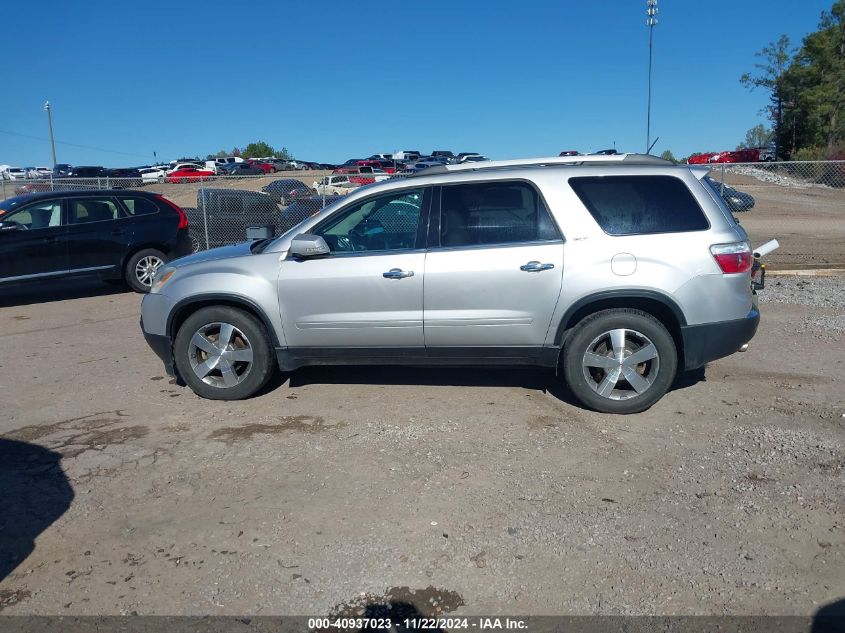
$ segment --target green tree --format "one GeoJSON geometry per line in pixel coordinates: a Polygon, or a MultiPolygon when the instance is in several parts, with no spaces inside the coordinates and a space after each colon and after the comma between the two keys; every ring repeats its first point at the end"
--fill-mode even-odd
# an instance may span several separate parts
{"type": "Polygon", "coordinates": [[[248,144],[241,154],[242,158],[259,158],[273,156],[275,153],[275,149],[264,141],[256,141],[248,144]]]}
{"type": "Polygon", "coordinates": [[[278,151],[273,154],[276,158],[284,160],[292,160],[293,158],[292,154],[288,151],[286,147],[282,147],[282,149],[278,151]]]}
{"type": "Polygon", "coordinates": [[[741,76],[740,83],[747,88],[751,90],[762,88],[769,92],[770,105],[768,109],[769,117],[773,122],[774,128],[774,138],[776,146],[776,154],[779,153],[784,134],[782,123],[786,88],[787,84],[786,73],[792,62],[795,51],[787,35],[781,35],[777,41],[771,43],[755,55],[763,60],[755,64],[756,74],[746,73],[741,76]]]}
{"type": "Polygon", "coordinates": [[[824,152],[830,156],[845,139],[845,0],[839,0],[833,4],[831,11],[822,13],[819,25],[819,30],[806,36],[787,77],[792,87],[792,97],[786,111],[791,114],[793,145],[805,149],[813,147],[824,148],[824,152]]]}
{"type": "Polygon", "coordinates": [[[745,137],[744,141],[737,145],[736,149],[741,149],[763,147],[771,141],[773,134],[772,130],[767,129],[763,124],[758,124],[747,131],[745,137]]]}
{"type": "Polygon", "coordinates": [[[666,160],[674,162],[672,163],[676,163],[678,162],[671,151],[671,150],[668,150],[668,149],[661,153],[660,158],[666,160]]]}

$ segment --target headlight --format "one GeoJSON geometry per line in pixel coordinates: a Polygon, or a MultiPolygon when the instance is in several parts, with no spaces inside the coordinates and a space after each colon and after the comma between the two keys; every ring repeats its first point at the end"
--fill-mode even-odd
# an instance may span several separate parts
{"type": "Polygon", "coordinates": [[[150,292],[155,293],[160,292],[161,289],[170,278],[175,274],[176,270],[175,268],[165,268],[160,270],[155,274],[150,292]]]}

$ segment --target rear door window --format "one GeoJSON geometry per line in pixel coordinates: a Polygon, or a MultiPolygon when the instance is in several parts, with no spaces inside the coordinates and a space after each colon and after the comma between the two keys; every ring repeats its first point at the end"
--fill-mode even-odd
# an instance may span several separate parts
{"type": "Polygon", "coordinates": [[[105,221],[119,219],[122,215],[117,206],[113,200],[109,198],[95,198],[72,199],[69,200],[69,224],[78,224],[105,221]]]}
{"type": "Polygon", "coordinates": [[[479,183],[444,186],[441,193],[440,246],[452,247],[520,243],[559,240],[561,235],[552,220],[542,198],[532,186],[524,182],[499,181],[492,183],[479,183]]]}
{"type": "Polygon", "coordinates": [[[696,231],[707,230],[710,225],[701,208],[683,181],[675,176],[620,176],[574,177],[569,179],[570,186],[605,233],[613,236],[696,231]]]}

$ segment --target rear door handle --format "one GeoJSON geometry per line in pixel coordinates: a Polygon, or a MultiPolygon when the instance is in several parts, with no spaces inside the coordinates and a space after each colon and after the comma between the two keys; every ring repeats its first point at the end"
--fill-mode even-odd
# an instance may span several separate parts
{"type": "Polygon", "coordinates": [[[414,276],[414,271],[405,271],[398,268],[394,268],[382,274],[384,278],[393,279],[400,279],[414,276]]]}
{"type": "Polygon", "coordinates": [[[531,261],[526,264],[521,266],[520,265],[520,270],[528,272],[537,272],[552,269],[554,268],[554,264],[550,263],[541,263],[538,261],[531,261]]]}

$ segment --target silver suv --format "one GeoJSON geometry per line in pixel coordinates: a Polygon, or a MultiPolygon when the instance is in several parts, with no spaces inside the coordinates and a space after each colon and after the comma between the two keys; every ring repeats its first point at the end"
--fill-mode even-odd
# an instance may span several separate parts
{"type": "Polygon", "coordinates": [[[362,187],[277,237],[216,249],[179,259],[160,271],[142,306],[142,328],[147,341],[168,369],[203,398],[244,399],[263,387],[277,366],[287,372],[306,365],[539,365],[560,370],[572,393],[586,406],[602,412],[631,413],[648,409],[670,388],[678,371],[693,369],[744,348],[758,327],[759,315],[751,286],[752,252],[747,237],[719,196],[703,178],[708,168],[670,164],[647,155],[561,157],[432,167],[421,174],[362,187]]]}

